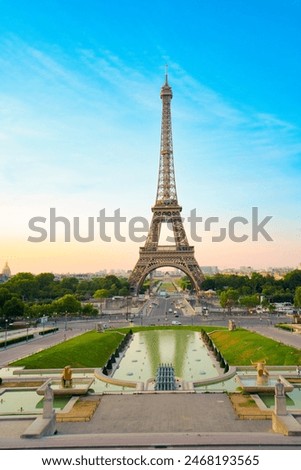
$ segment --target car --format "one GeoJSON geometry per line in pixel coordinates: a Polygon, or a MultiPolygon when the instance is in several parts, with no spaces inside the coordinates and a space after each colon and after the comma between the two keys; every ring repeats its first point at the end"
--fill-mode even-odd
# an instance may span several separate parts
{"type": "Polygon", "coordinates": [[[173,322],[172,320],[172,325],[181,325],[181,322],[179,321],[174,320],[173,322]]]}
{"type": "Polygon", "coordinates": [[[177,314],[173,315],[177,318],[180,316],[177,314]]]}

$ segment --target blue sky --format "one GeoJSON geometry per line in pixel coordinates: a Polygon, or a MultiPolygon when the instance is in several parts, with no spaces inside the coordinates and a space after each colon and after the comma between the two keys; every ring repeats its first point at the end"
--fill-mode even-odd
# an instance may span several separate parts
{"type": "Polygon", "coordinates": [[[227,227],[232,217],[239,216],[247,218],[250,225],[237,227],[237,234],[247,233],[249,237],[245,243],[235,243],[228,238],[220,243],[213,243],[212,238],[218,231],[208,234],[200,223],[199,230],[204,242],[195,244],[198,264],[225,267],[251,265],[255,267],[296,266],[301,260],[300,246],[301,226],[300,211],[301,137],[300,96],[301,0],[254,0],[250,2],[234,0],[138,1],[54,0],[0,1],[0,141],[1,239],[0,264],[8,260],[13,272],[22,271],[86,272],[114,268],[132,269],[137,259],[139,244],[130,241],[106,243],[100,240],[96,230],[94,242],[80,243],[73,240],[66,244],[60,235],[56,242],[31,243],[27,239],[32,233],[28,226],[29,220],[38,216],[49,218],[50,207],[56,208],[56,213],[69,219],[80,217],[83,236],[88,217],[96,217],[102,208],[111,216],[118,207],[127,220],[138,215],[150,219],[156,192],[160,137],[161,109],[160,91],[167,63],[174,96],[172,103],[174,153],[178,196],[185,219],[193,208],[202,218],[220,217],[220,227],[227,227]],[[259,217],[274,216],[266,226],[274,242],[268,242],[261,236],[257,242],[251,240],[251,207],[259,207],[259,217]]]}

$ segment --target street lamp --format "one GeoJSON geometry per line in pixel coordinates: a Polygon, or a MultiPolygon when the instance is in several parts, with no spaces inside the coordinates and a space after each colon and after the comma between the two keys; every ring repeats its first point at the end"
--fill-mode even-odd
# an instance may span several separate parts
{"type": "Polygon", "coordinates": [[[27,331],[26,342],[28,342],[28,337],[29,323],[29,317],[27,317],[27,321],[26,325],[27,327],[27,331]]]}
{"type": "Polygon", "coordinates": [[[7,333],[8,323],[8,319],[5,319],[5,346],[4,346],[6,350],[7,346],[7,333]]]}
{"type": "Polygon", "coordinates": [[[131,308],[129,311],[129,300],[133,299],[132,298],[131,296],[127,296],[126,299],[126,319],[128,322],[129,312],[131,315],[131,308]]]}

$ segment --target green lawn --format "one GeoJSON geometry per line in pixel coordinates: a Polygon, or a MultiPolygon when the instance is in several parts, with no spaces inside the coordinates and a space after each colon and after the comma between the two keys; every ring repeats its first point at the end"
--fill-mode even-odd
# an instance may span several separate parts
{"type": "Polygon", "coordinates": [[[11,364],[13,366],[23,366],[28,369],[37,369],[42,368],[46,369],[53,368],[62,368],[69,364],[72,368],[87,367],[101,367],[105,365],[108,359],[123,339],[123,335],[114,330],[103,333],[99,333],[95,331],[88,332],[64,342],[34,354],[33,355],[19,360],[11,364]]]}
{"type": "Polygon", "coordinates": [[[242,329],[238,329],[234,331],[225,330],[213,332],[210,336],[229,364],[234,365],[250,365],[252,361],[266,360],[266,363],[270,365],[295,365],[301,363],[301,351],[255,333],[242,329]]]}
{"type": "MultiPolygon", "coordinates": [[[[200,327],[192,325],[188,326],[158,327],[133,327],[132,332],[151,329],[172,329],[200,331],[202,328],[208,332],[216,345],[230,365],[250,365],[252,361],[265,360],[270,365],[292,365],[301,364],[301,351],[279,343],[247,330],[239,329],[230,332],[226,328],[211,326],[200,327]]],[[[108,330],[104,333],[99,333],[95,331],[91,331],[28,357],[9,364],[13,366],[23,366],[28,369],[46,368],[62,368],[69,364],[72,368],[85,367],[103,367],[122,340],[124,335],[130,328],[116,330],[108,330]]]]}
{"type": "Polygon", "coordinates": [[[172,282],[162,282],[161,287],[160,285],[160,290],[165,291],[169,293],[177,292],[176,291],[176,289],[172,282]]]}

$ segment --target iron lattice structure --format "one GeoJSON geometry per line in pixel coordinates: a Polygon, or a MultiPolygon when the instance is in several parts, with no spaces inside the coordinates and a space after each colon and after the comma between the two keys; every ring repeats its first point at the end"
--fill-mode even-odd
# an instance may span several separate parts
{"type": "Polygon", "coordinates": [[[131,286],[134,292],[138,293],[140,288],[148,274],[154,270],[163,267],[173,267],[182,271],[190,278],[197,294],[199,295],[201,291],[201,285],[204,279],[203,273],[199,267],[194,255],[194,247],[189,245],[186,235],[181,216],[182,207],[178,205],[175,177],[173,153],[171,116],[171,108],[172,90],[168,83],[168,77],[166,73],[165,82],[161,89],[160,97],[162,101],[162,113],[161,134],[160,157],[159,172],[156,201],[152,209],[153,215],[148,235],[144,247],[140,247],[139,258],[137,264],[133,270],[129,280],[131,286]],[[167,224],[173,231],[172,244],[164,245],[159,245],[159,242],[162,224],[167,224]]]}

